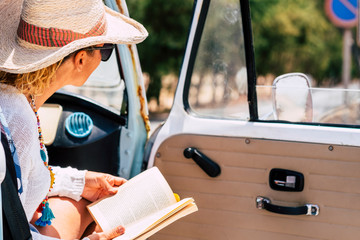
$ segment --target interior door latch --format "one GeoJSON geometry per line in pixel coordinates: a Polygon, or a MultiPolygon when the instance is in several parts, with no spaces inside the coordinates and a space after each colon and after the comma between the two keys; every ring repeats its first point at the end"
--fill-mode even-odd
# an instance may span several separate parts
{"type": "Polygon", "coordinates": [[[269,178],[269,184],[272,189],[279,191],[288,191],[299,192],[303,190],[304,186],[304,177],[302,173],[297,172],[289,170],[275,168],[270,171],[269,178]]]}

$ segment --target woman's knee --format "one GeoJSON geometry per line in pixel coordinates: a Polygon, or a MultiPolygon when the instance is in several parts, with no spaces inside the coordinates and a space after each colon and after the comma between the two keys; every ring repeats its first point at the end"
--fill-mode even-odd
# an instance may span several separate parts
{"type": "MultiPolygon", "coordinates": [[[[49,198],[50,207],[54,213],[55,219],[52,220],[52,225],[44,227],[40,227],[36,226],[40,233],[53,237],[64,239],[73,239],[80,238],[83,234],[86,229],[93,221],[86,207],[90,202],[84,199],[77,201],[67,198],[57,197],[49,198]]],[[[37,219],[42,215],[36,212],[31,222],[33,225],[37,219]]]]}

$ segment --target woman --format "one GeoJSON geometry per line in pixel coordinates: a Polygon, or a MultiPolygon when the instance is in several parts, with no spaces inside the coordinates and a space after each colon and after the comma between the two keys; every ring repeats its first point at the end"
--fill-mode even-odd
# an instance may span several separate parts
{"type": "MultiPolygon", "coordinates": [[[[67,168],[51,167],[47,165],[48,159],[41,133],[41,126],[36,113],[40,106],[56,91],[66,85],[81,86],[96,68],[102,60],[108,60],[114,44],[129,44],[141,42],[147,37],[147,33],[143,26],[133,20],[111,10],[104,6],[101,0],[23,0],[2,0],[0,4],[1,31],[0,46],[0,118],[3,125],[7,126],[9,142],[17,149],[13,156],[18,180],[18,192],[28,220],[31,224],[33,239],[53,239],[46,236],[67,239],[78,239],[85,235],[90,229],[92,220],[86,209],[87,204],[105,196],[116,193],[118,187],[127,180],[106,174],[67,168]]],[[[120,226],[109,232],[97,232],[87,235],[86,239],[111,239],[123,233],[125,229],[120,226]]]]}

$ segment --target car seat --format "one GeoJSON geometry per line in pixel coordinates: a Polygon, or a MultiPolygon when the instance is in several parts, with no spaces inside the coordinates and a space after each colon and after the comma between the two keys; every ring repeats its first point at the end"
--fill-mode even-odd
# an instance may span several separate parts
{"type": "MultiPolygon", "coordinates": [[[[30,231],[29,222],[28,222],[22,205],[20,199],[18,195],[15,169],[13,159],[6,136],[2,130],[1,132],[0,159],[0,166],[6,166],[6,171],[0,167],[0,174],[2,173],[6,175],[1,184],[2,210],[2,214],[3,218],[1,227],[2,227],[3,236],[0,236],[0,239],[13,240],[27,240],[32,239],[30,231]]],[[[1,130],[3,129],[0,123],[1,130]]]]}

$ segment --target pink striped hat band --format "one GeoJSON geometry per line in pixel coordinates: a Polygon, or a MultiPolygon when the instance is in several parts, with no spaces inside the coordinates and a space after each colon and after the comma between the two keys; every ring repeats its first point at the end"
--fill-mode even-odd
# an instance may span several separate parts
{"type": "Polygon", "coordinates": [[[107,26],[105,19],[105,14],[91,30],[84,34],[75,32],[71,30],[62,29],[54,28],[45,28],[36,26],[32,24],[28,23],[21,19],[18,27],[17,34],[19,38],[27,42],[41,46],[50,47],[62,47],[68,44],[73,41],[89,37],[100,36],[104,34],[106,30],[107,26]]]}

